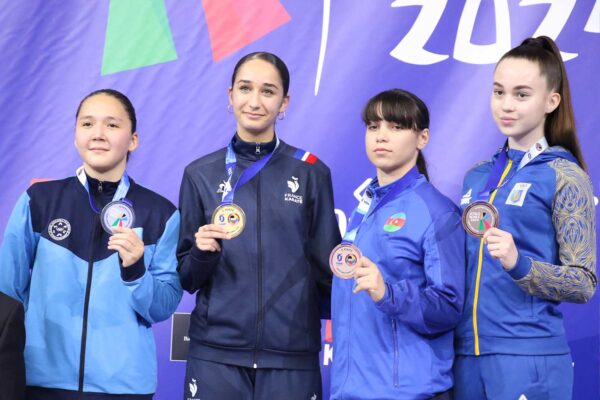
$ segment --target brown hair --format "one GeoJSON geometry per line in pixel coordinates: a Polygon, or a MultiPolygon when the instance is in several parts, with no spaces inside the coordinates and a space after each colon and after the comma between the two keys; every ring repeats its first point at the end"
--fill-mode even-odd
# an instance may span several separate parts
{"type": "Polygon", "coordinates": [[[587,170],[582,154],[576,132],[574,114],[572,105],[569,85],[565,67],[558,48],[553,40],[546,36],[526,39],[518,46],[504,54],[497,65],[503,60],[507,58],[525,59],[538,64],[542,76],[546,78],[548,89],[561,95],[561,100],[557,108],[546,116],[544,128],[545,136],[550,146],[561,146],[568,150],[574,155],[582,169],[587,170]]]}

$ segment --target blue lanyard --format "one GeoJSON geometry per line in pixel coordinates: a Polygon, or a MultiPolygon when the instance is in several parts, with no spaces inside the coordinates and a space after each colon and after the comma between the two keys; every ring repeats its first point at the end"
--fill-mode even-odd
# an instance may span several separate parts
{"type": "Polygon", "coordinates": [[[350,219],[348,228],[343,238],[342,243],[347,244],[352,244],[356,238],[357,233],[360,226],[369,216],[373,214],[379,209],[391,201],[400,193],[413,183],[419,176],[418,168],[415,166],[410,170],[401,178],[390,185],[393,185],[379,201],[371,211],[371,209],[373,194],[369,188],[366,189],[360,201],[358,206],[352,213],[350,219]]]}
{"type": "MultiPolygon", "coordinates": [[[[234,194],[236,190],[252,179],[252,178],[259,173],[272,157],[278,147],[280,142],[278,138],[276,140],[276,145],[273,151],[259,160],[255,162],[241,173],[234,187],[227,191],[228,184],[223,192],[221,205],[233,203],[234,194]]],[[[227,183],[229,183],[235,171],[237,160],[235,152],[233,148],[232,142],[230,142],[227,148],[225,163],[227,178],[227,183]]]]}
{"type": "MultiPolygon", "coordinates": [[[[116,191],[113,197],[112,201],[121,200],[125,202],[131,206],[133,206],[131,202],[125,198],[126,195],[130,187],[130,181],[127,172],[124,172],[116,191]]],[[[92,209],[95,213],[100,214],[100,209],[99,211],[92,197],[89,187],[87,179],[83,166],[77,169],[76,175],[78,179],[85,189],[88,194],[89,203],[92,209]]]]}
{"type": "Polygon", "coordinates": [[[516,174],[520,170],[524,167],[550,146],[544,136],[541,139],[531,146],[521,160],[518,167],[514,171],[512,175],[506,179],[499,185],[498,184],[504,170],[508,161],[508,141],[503,147],[493,166],[485,186],[479,193],[477,199],[479,201],[487,200],[492,192],[507,184],[516,174]]]}

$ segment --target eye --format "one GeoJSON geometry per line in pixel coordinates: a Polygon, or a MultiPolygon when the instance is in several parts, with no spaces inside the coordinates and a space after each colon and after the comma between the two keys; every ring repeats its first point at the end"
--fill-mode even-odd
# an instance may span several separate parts
{"type": "Polygon", "coordinates": [[[109,123],[108,126],[109,128],[118,129],[119,127],[119,125],[115,123],[109,123]]]}
{"type": "Polygon", "coordinates": [[[367,130],[372,131],[374,131],[378,129],[378,125],[374,123],[371,123],[367,124],[367,130]]]}
{"type": "Polygon", "coordinates": [[[499,89],[494,89],[493,92],[494,96],[499,97],[503,95],[503,91],[499,89]]]}
{"type": "Polygon", "coordinates": [[[518,99],[524,99],[530,96],[529,95],[529,94],[525,92],[518,92],[516,95],[518,99]]]}
{"type": "Polygon", "coordinates": [[[250,87],[246,85],[243,85],[239,87],[239,91],[243,93],[248,93],[250,91],[250,87]]]}
{"type": "Polygon", "coordinates": [[[275,94],[275,92],[273,90],[269,89],[263,89],[262,92],[267,96],[271,96],[275,94]]]}
{"type": "Polygon", "coordinates": [[[92,123],[88,121],[82,121],[81,123],[80,121],[80,126],[83,127],[87,128],[92,126],[92,123]]]}
{"type": "Polygon", "coordinates": [[[397,124],[394,124],[392,127],[392,129],[397,131],[405,129],[403,127],[397,124]]]}

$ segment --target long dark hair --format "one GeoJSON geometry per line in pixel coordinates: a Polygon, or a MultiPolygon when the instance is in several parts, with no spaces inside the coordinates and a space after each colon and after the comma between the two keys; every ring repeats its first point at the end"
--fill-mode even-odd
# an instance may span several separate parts
{"type": "Polygon", "coordinates": [[[561,97],[558,107],[546,116],[544,128],[545,136],[550,146],[561,146],[568,150],[574,155],[582,169],[587,170],[582,154],[577,135],[569,85],[565,67],[558,48],[553,40],[545,35],[526,39],[518,46],[504,54],[499,62],[507,58],[524,59],[536,63],[539,67],[541,75],[546,78],[547,86],[550,91],[558,93],[561,97]]]}
{"type": "Polygon", "coordinates": [[[232,74],[231,83],[232,87],[234,85],[236,76],[238,72],[242,65],[251,60],[255,59],[259,59],[267,62],[274,66],[278,72],[283,85],[283,91],[284,97],[287,96],[289,88],[290,80],[290,76],[289,71],[285,63],[279,57],[274,54],[267,52],[254,52],[248,54],[244,56],[239,60],[235,66],[232,74]]]}
{"type": "MultiPolygon", "coordinates": [[[[407,91],[400,89],[392,89],[380,93],[370,99],[363,110],[362,115],[363,122],[367,125],[372,122],[376,122],[384,120],[397,124],[404,129],[410,129],[414,131],[419,132],[429,128],[429,112],[427,107],[423,101],[415,95],[407,91]]],[[[416,162],[418,170],[422,174],[429,180],[425,159],[421,151],[419,150],[416,162]]]]}

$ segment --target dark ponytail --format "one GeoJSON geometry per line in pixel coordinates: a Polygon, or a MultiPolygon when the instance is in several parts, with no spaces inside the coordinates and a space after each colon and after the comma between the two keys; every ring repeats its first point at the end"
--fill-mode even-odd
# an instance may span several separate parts
{"type": "Polygon", "coordinates": [[[548,89],[559,94],[561,98],[559,105],[554,111],[546,116],[545,125],[545,136],[550,146],[561,146],[568,150],[574,155],[582,169],[587,170],[582,154],[576,131],[574,115],[568,79],[565,67],[558,48],[553,40],[545,35],[535,38],[528,38],[519,45],[502,56],[501,61],[506,58],[526,59],[539,65],[541,75],[546,77],[548,89]]]}
{"type": "MultiPolygon", "coordinates": [[[[399,89],[392,89],[380,93],[370,99],[363,110],[362,117],[363,122],[367,125],[372,122],[384,120],[397,124],[404,129],[410,129],[417,132],[421,132],[425,129],[429,129],[429,112],[427,107],[423,101],[415,95],[407,91],[399,89]]],[[[425,159],[421,151],[419,150],[416,163],[419,172],[429,180],[425,159]]]]}

